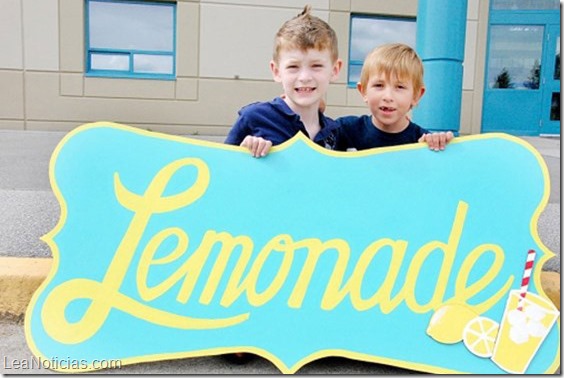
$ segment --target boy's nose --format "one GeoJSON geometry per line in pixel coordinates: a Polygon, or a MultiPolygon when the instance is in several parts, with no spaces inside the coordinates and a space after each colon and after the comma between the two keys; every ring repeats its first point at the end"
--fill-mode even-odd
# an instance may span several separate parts
{"type": "Polygon", "coordinates": [[[302,69],[300,72],[298,79],[302,81],[307,81],[311,80],[312,76],[310,71],[307,69],[302,69]]]}
{"type": "Polygon", "coordinates": [[[386,87],[383,92],[383,99],[386,101],[392,101],[393,99],[392,92],[391,88],[387,87],[386,87]]]}

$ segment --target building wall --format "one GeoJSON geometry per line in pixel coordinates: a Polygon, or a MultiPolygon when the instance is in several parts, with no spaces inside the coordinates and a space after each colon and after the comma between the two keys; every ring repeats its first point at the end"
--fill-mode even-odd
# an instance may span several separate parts
{"type": "MultiPolygon", "coordinates": [[[[111,121],[163,132],[208,136],[221,141],[236,118],[238,109],[247,103],[272,99],[281,93],[281,87],[272,81],[269,68],[274,34],[283,22],[299,13],[306,2],[302,0],[177,0],[177,79],[172,81],[137,79],[96,78],[84,76],[84,2],[77,0],[1,0],[0,6],[0,129],[58,130],[67,131],[81,124],[96,121],[111,121]]],[[[334,117],[351,114],[365,114],[367,110],[356,90],[346,87],[350,13],[369,13],[394,16],[417,16],[417,2],[412,0],[379,1],[367,0],[307,0],[316,15],[329,22],[339,37],[340,55],[345,64],[338,81],[332,85],[327,96],[327,115],[334,117]]],[[[476,133],[480,132],[481,104],[487,22],[487,0],[468,0],[468,11],[461,125],[461,133],[476,133]]]]}
{"type": "Polygon", "coordinates": [[[482,111],[486,55],[487,37],[489,14],[489,0],[468,0],[468,6],[464,68],[463,88],[462,99],[460,129],[460,134],[478,134],[481,130],[482,111]]]}

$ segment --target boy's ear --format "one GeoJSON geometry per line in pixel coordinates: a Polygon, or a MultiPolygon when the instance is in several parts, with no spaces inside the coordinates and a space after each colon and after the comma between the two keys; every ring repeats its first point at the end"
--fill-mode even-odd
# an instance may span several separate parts
{"type": "Polygon", "coordinates": [[[275,82],[281,82],[280,74],[280,70],[277,63],[273,60],[271,60],[270,63],[270,68],[275,82]]]}
{"type": "Polygon", "coordinates": [[[423,96],[425,92],[425,87],[421,87],[421,88],[418,94],[414,95],[414,98],[412,102],[412,107],[417,105],[420,100],[423,96]]]}
{"type": "Polygon", "coordinates": [[[364,102],[365,101],[366,103],[365,93],[365,89],[362,85],[361,82],[357,82],[357,89],[361,96],[364,102]]]}
{"type": "Polygon", "coordinates": [[[343,63],[344,62],[340,59],[336,59],[338,60],[334,63],[333,67],[331,80],[333,81],[337,80],[341,69],[342,69],[343,63]]]}

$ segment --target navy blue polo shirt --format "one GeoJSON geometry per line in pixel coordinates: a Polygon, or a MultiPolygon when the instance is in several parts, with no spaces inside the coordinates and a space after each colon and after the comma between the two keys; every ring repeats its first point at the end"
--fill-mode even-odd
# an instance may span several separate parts
{"type": "MultiPolygon", "coordinates": [[[[282,98],[278,97],[268,102],[259,102],[248,105],[242,108],[239,112],[239,117],[231,129],[224,143],[235,145],[240,145],[244,138],[249,135],[260,137],[270,141],[275,145],[280,144],[290,139],[300,131],[309,137],[309,135],[299,116],[288,106],[282,98]]],[[[314,142],[325,148],[332,149],[337,149],[338,129],[339,125],[333,120],[325,116],[320,111],[319,118],[321,129],[314,138],[314,142]]]]}
{"type": "Polygon", "coordinates": [[[371,115],[365,115],[361,116],[347,116],[338,118],[336,121],[341,127],[340,131],[342,134],[340,139],[346,139],[349,146],[361,150],[378,147],[386,147],[413,143],[417,143],[420,137],[425,134],[429,133],[427,130],[412,122],[410,122],[406,129],[398,133],[389,133],[381,130],[374,126],[371,119],[371,115]]]}

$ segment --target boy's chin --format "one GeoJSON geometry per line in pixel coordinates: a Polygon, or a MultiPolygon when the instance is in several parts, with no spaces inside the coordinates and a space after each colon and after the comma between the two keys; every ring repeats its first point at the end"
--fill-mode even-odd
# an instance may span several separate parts
{"type": "Polygon", "coordinates": [[[293,104],[299,107],[304,108],[314,107],[317,108],[319,107],[320,100],[317,96],[313,96],[305,98],[304,96],[292,96],[291,100],[293,104]]]}

